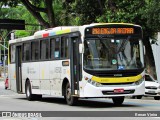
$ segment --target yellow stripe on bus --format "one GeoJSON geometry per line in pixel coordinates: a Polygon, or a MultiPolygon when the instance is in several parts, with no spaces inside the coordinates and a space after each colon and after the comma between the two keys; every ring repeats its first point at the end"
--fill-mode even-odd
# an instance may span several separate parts
{"type": "Polygon", "coordinates": [[[70,29],[66,29],[64,30],[56,31],[56,35],[67,33],[71,32],[71,30],[70,29]]]}
{"type": "Polygon", "coordinates": [[[124,83],[131,82],[135,82],[141,79],[142,77],[142,75],[136,75],[138,76],[126,77],[113,77],[115,78],[111,77],[97,77],[93,76],[92,79],[94,81],[101,83],[124,83]]]}

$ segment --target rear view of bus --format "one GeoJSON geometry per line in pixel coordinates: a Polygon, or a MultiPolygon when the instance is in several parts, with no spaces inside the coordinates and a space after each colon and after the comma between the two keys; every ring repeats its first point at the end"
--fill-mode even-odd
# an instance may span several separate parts
{"type": "Polygon", "coordinates": [[[142,30],[140,26],[131,24],[94,24],[85,28],[84,35],[84,43],[83,66],[83,80],[86,81],[83,92],[83,97],[110,97],[116,105],[122,104],[125,96],[140,96],[144,94],[144,60],[143,51],[142,34],[142,30]]]}

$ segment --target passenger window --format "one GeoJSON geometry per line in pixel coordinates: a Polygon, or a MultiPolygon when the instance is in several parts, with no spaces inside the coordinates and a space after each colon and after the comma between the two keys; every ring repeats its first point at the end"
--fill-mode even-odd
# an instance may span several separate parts
{"type": "Polygon", "coordinates": [[[11,48],[10,52],[11,50],[11,63],[15,62],[15,45],[12,45],[11,48]]]}
{"type": "Polygon", "coordinates": [[[55,43],[55,39],[53,37],[50,42],[50,48],[51,46],[50,50],[51,54],[51,59],[54,59],[54,55],[55,43]]]}
{"type": "Polygon", "coordinates": [[[62,37],[61,40],[61,58],[68,58],[69,57],[68,52],[68,37],[62,37]]]}
{"type": "Polygon", "coordinates": [[[60,39],[58,38],[55,38],[51,39],[51,57],[52,59],[56,59],[60,58],[60,39]]]}
{"type": "Polygon", "coordinates": [[[49,59],[49,40],[47,39],[42,40],[40,43],[40,45],[41,49],[40,47],[41,53],[41,59],[45,60],[43,59],[49,59]]]}
{"type": "Polygon", "coordinates": [[[30,43],[24,43],[23,46],[23,61],[29,61],[30,59],[30,43]]]}
{"type": "Polygon", "coordinates": [[[55,49],[54,54],[54,58],[60,58],[60,39],[58,38],[56,38],[55,43],[55,49]]]}
{"type": "Polygon", "coordinates": [[[32,52],[31,57],[32,55],[32,60],[38,60],[39,58],[39,41],[35,41],[31,43],[31,50],[32,52]]]}

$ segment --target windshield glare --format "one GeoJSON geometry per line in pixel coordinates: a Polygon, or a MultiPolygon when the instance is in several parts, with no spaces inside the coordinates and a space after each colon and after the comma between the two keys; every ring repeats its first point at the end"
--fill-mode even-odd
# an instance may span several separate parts
{"type": "Polygon", "coordinates": [[[116,39],[111,38],[95,39],[86,39],[84,42],[85,51],[84,52],[84,67],[85,69],[104,70],[119,70],[138,69],[144,67],[143,63],[143,59],[142,44],[141,40],[135,38],[131,38],[129,37],[125,39],[120,39],[116,38],[116,39]]]}

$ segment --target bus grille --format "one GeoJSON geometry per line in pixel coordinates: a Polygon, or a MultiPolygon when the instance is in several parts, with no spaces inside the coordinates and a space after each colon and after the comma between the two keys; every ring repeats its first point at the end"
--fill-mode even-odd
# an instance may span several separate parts
{"type": "Polygon", "coordinates": [[[131,85],[135,82],[129,82],[127,83],[100,83],[103,85],[131,85]]]}
{"type": "Polygon", "coordinates": [[[134,90],[124,90],[124,92],[120,93],[116,93],[113,91],[102,91],[103,95],[111,95],[124,94],[132,94],[136,91],[134,90]]]}

